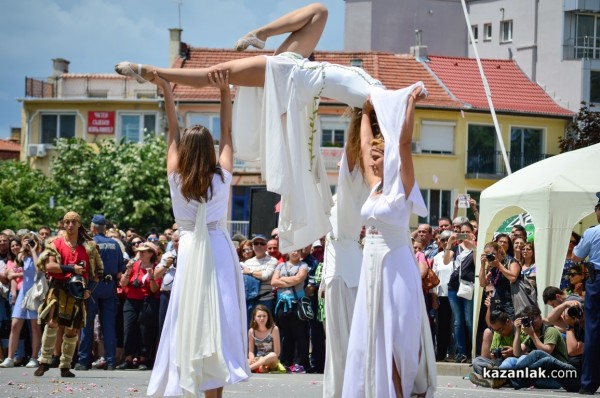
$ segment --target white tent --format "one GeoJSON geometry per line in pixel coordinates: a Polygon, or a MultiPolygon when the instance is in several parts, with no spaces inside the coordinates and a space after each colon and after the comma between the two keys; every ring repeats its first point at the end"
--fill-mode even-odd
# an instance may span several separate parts
{"type": "MultiPolygon", "coordinates": [[[[589,147],[554,156],[526,167],[499,181],[482,192],[480,199],[480,213],[477,252],[482,253],[486,242],[491,241],[494,233],[504,220],[513,215],[525,211],[530,214],[535,225],[535,255],[537,271],[538,303],[543,313],[547,311],[543,303],[542,294],[544,288],[550,285],[558,286],[561,276],[570,235],[575,225],[585,217],[592,213],[597,200],[595,193],[600,191],[600,143],[589,147]]],[[[475,287],[474,320],[474,330],[478,317],[482,290],[476,280],[475,287]]],[[[480,265],[477,254],[477,272],[480,265]]]]}

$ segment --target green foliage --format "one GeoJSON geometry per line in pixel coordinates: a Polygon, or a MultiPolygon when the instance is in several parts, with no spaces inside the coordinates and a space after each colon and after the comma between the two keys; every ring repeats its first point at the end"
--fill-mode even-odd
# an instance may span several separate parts
{"type": "Polygon", "coordinates": [[[568,126],[565,138],[559,137],[559,146],[561,150],[561,153],[590,146],[595,144],[600,143],[600,113],[593,111],[593,104],[588,105],[582,101],[580,109],[576,116],[574,121],[568,126]]]}
{"type": "Polygon", "coordinates": [[[153,227],[163,228],[172,224],[173,220],[166,171],[166,142],[162,136],[148,135],[143,144],[121,142],[117,146],[113,140],[102,140],[95,149],[81,140],[71,139],[57,141],[58,152],[52,163],[52,174],[57,186],[57,207],[63,215],[69,209],[79,212],[83,220],[90,220],[93,214],[101,213],[121,227],[133,227],[144,233],[153,227]]]}
{"type": "Polygon", "coordinates": [[[51,197],[56,190],[56,186],[52,180],[43,175],[40,171],[32,169],[26,163],[15,161],[2,161],[0,165],[0,229],[9,228],[15,230],[25,228],[36,230],[43,225],[55,226],[57,221],[61,216],[55,209],[51,209],[49,205],[51,197]]]}

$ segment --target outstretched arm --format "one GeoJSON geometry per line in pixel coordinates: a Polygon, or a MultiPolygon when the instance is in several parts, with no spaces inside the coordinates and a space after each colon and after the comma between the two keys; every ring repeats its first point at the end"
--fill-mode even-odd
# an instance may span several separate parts
{"type": "Polygon", "coordinates": [[[165,108],[168,124],[167,147],[167,174],[177,171],[178,155],[178,148],[180,140],[180,133],[177,114],[173,96],[172,87],[168,81],[158,76],[157,72],[154,72],[154,77],[153,82],[161,88],[164,94],[165,108]]]}
{"type": "Polygon", "coordinates": [[[215,86],[219,88],[221,96],[220,115],[220,123],[221,133],[219,145],[219,165],[224,169],[232,173],[233,167],[233,154],[232,131],[232,106],[229,82],[229,71],[217,70],[209,74],[209,80],[213,86],[215,86]]]}

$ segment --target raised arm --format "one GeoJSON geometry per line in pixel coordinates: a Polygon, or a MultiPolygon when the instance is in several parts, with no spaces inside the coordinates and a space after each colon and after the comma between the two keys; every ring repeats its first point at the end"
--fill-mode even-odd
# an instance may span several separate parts
{"type": "Polygon", "coordinates": [[[369,165],[371,162],[371,142],[374,137],[372,127],[372,122],[371,115],[374,109],[370,99],[366,100],[363,106],[360,129],[360,144],[362,160],[364,167],[364,177],[371,188],[380,182],[380,178],[376,177],[372,169],[369,165]]]}
{"type": "Polygon", "coordinates": [[[399,148],[401,163],[400,173],[406,197],[408,197],[410,194],[415,182],[414,169],[412,157],[412,141],[414,125],[414,112],[416,102],[422,92],[422,87],[418,86],[409,97],[407,107],[405,120],[400,137],[399,148]]]}
{"type": "Polygon", "coordinates": [[[178,148],[180,140],[180,130],[173,96],[172,87],[168,81],[158,76],[157,72],[155,70],[152,82],[158,85],[162,89],[164,96],[165,108],[168,124],[167,147],[167,174],[177,171],[178,157],[178,148]]]}
{"type": "Polygon", "coordinates": [[[211,85],[219,88],[221,97],[220,114],[220,121],[221,133],[219,145],[219,164],[222,168],[232,172],[233,168],[233,154],[232,131],[232,104],[229,83],[229,70],[216,70],[208,75],[211,85]]]}

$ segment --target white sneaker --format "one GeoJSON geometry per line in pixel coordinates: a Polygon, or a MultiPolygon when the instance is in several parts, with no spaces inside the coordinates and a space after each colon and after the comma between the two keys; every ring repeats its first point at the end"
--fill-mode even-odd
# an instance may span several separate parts
{"type": "Polygon", "coordinates": [[[31,358],[27,364],[26,363],[26,368],[37,368],[39,367],[39,363],[37,359],[35,358],[31,358]]]}
{"type": "Polygon", "coordinates": [[[14,359],[9,357],[7,357],[0,365],[1,368],[13,368],[14,366],[14,359]]]}

